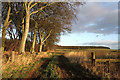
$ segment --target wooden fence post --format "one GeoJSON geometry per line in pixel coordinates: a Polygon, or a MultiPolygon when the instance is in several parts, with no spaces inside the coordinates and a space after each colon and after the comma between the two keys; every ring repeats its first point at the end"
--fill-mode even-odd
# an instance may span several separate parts
{"type": "Polygon", "coordinates": [[[95,66],[95,52],[92,52],[91,55],[92,61],[92,65],[95,66]]]}
{"type": "Polygon", "coordinates": [[[108,74],[110,71],[110,61],[106,61],[107,71],[108,74]]]}
{"type": "Polygon", "coordinates": [[[15,58],[15,53],[16,52],[12,51],[12,62],[14,62],[15,58]]]}

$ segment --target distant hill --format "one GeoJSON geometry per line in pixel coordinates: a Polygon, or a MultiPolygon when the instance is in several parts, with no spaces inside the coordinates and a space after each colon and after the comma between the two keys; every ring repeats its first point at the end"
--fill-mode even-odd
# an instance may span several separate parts
{"type": "Polygon", "coordinates": [[[99,46],[62,46],[56,45],[56,49],[111,49],[109,47],[99,46]]]}

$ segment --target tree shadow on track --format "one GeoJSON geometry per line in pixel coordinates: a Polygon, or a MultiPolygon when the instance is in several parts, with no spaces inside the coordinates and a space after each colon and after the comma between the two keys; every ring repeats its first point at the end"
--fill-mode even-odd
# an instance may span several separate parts
{"type": "MultiPolygon", "coordinates": [[[[41,66],[39,72],[41,72],[41,74],[37,76],[36,75],[36,79],[43,80],[48,80],[52,78],[47,77],[49,78],[45,78],[42,76],[46,73],[43,71],[45,71],[49,63],[51,63],[51,61],[54,61],[56,64],[61,70],[58,71],[64,71],[62,72],[61,72],[63,76],[64,76],[66,77],[62,77],[62,79],[75,80],[101,80],[101,78],[95,75],[92,75],[90,71],[84,67],[77,63],[70,63],[70,61],[65,56],[61,55],[57,55],[57,57],[56,58],[52,57],[54,58],[43,58],[44,62],[45,61],[41,66]],[[67,74],[68,76],[67,78],[66,76],[67,74]],[[56,63],[57,62],[59,63],[56,63]]],[[[57,79],[55,78],[51,79],[54,80],[58,80],[58,78],[57,79]]],[[[61,77],[59,78],[60,80],[61,78],[61,77]]]]}
{"type": "Polygon", "coordinates": [[[44,73],[44,71],[48,65],[51,60],[50,58],[42,58],[41,60],[45,62],[43,63],[38,71],[41,72],[37,77],[36,75],[36,79],[39,80],[43,80],[42,76],[44,73]]]}
{"type": "Polygon", "coordinates": [[[70,77],[70,79],[72,79],[79,80],[77,79],[84,80],[101,80],[101,78],[95,75],[92,75],[90,71],[88,69],[84,69],[86,68],[77,63],[69,63],[71,62],[67,59],[69,58],[64,57],[66,56],[61,55],[58,57],[59,59],[58,58],[59,62],[59,66],[60,68],[65,70],[70,77]]]}

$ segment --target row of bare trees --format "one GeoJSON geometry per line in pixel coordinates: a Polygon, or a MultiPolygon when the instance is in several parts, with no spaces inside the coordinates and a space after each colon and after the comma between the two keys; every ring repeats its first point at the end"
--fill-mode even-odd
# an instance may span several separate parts
{"type": "Polygon", "coordinates": [[[69,32],[72,30],[70,29],[72,21],[76,19],[76,14],[77,10],[76,9],[78,5],[83,4],[81,3],[77,3],[59,2],[34,2],[34,0],[29,1],[31,2],[2,2],[2,25],[3,23],[2,30],[2,50],[4,50],[6,37],[7,34],[9,38],[13,40],[17,40],[16,39],[20,41],[19,48],[19,53],[25,53],[25,49],[26,41],[29,40],[32,44],[30,51],[33,53],[35,50],[35,44],[37,43],[40,45],[39,50],[41,53],[43,45],[46,46],[50,46],[54,44],[55,44],[55,42],[59,41],[60,35],[64,33],[65,32],[69,32]]]}

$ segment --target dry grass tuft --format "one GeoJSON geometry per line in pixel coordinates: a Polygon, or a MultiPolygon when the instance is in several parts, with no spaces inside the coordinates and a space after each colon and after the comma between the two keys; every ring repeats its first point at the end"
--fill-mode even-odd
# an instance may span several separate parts
{"type": "MultiPolygon", "coordinates": [[[[13,74],[14,76],[13,71],[18,71],[21,72],[23,70],[24,73],[26,70],[25,71],[22,69],[25,69],[24,67],[28,67],[26,69],[28,69],[29,69],[30,65],[32,69],[32,65],[35,64],[37,63],[35,62],[39,62],[40,64],[39,60],[40,62],[41,58],[45,58],[50,57],[50,54],[44,53],[38,53],[36,56],[36,53],[31,54],[28,52],[25,53],[27,54],[22,54],[18,55],[18,52],[13,52],[14,53],[14,57],[11,53],[12,52],[10,52],[6,52],[2,53],[2,72],[3,70],[2,74],[3,72],[3,77],[6,77],[7,75],[7,78],[13,76],[13,74]]],[[[18,74],[18,76],[17,74],[18,72],[17,73],[15,72],[17,76],[17,77],[18,79],[18,77],[21,73],[18,74]]]]}
{"type": "Polygon", "coordinates": [[[107,59],[119,59],[120,57],[120,53],[116,50],[106,50],[102,49],[104,50],[82,50],[76,51],[72,52],[74,51],[64,54],[69,60],[71,63],[77,63],[84,67],[84,68],[89,69],[90,72],[92,72],[92,74],[95,74],[104,78],[109,78],[120,79],[120,77],[119,72],[120,74],[119,67],[120,63],[119,62],[115,63],[115,62],[110,63],[110,73],[108,74],[106,66],[106,64],[102,62],[100,63],[96,62],[96,63],[95,67],[92,66],[91,61],[91,52],[95,52],[96,55],[95,56],[96,59],[102,59],[100,60],[107,59]]]}
{"type": "Polygon", "coordinates": [[[64,55],[68,58],[68,60],[69,58],[72,63],[74,62],[77,63],[75,62],[79,63],[79,62],[88,60],[90,57],[89,58],[89,53],[86,51],[81,51],[83,50],[76,52],[70,52],[64,55]]]}

